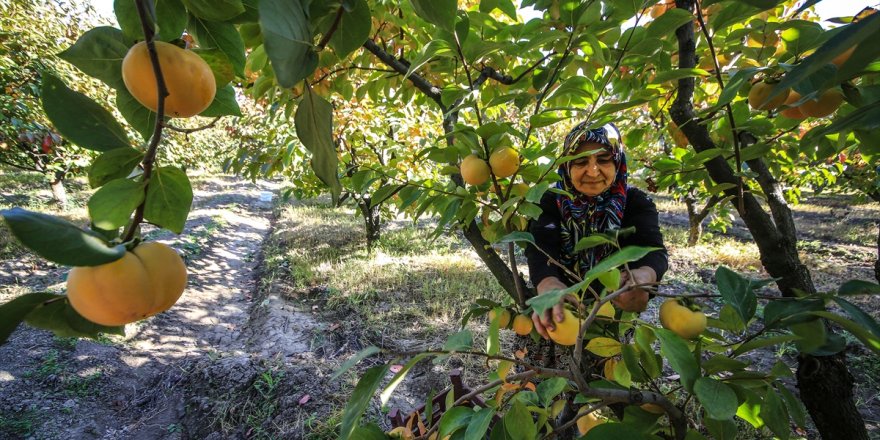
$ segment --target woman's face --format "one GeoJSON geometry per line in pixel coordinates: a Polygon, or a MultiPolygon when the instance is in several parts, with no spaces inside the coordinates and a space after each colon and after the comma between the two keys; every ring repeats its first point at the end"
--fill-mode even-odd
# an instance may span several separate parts
{"type": "Polygon", "coordinates": [[[575,154],[593,150],[601,150],[600,152],[577,159],[569,162],[569,172],[572,183],[577,191],[588,196],[596,196],[600,194],[610,187],[615,180],[616,172],[616,166],[612,158],[612,154],[606,150],[604,145],[597,143],[584,143],[579,146],[575,152],[575,154]]]}

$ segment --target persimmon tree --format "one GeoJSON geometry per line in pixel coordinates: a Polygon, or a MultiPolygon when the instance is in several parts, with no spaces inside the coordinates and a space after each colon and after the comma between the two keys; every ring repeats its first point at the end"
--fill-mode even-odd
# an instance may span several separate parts
{"type": "Polygon", "coordinates": [[[0,87],[3,91],[0,101],[0,165],[43,175],[52,192],[53,199],[61,205],[67,205],[67,194],[64,185],[65,180],[82,172],[91,159],[88,152],[70,143],[51,127],[40,105],[40,79],[43,72],[51,72],[73,79],[80,90],[96,91],[99,86],[71,66],[60,63],[56,54],[90,26],[69,17],[89,15],[91,9],[75,2],[66,7],[53,3],[19,0],[4,2],[4,27],[0,42],[0,50],[3,54],[0,64],[0,87]],[[46,17],[36,23],[31,18],[35,16],[46,17]]]}
{"type": "MultiPolygon", "coordinates": [[[[147,40],[153,71],[164,72],[153,43],[186,37],[214,75],[216,98],[200,116],[239,115],[235,84],[266,110],[270,122],[244,119],[239,128],[288,125],[271,135],[242,137],[256,146],[229,163],[253,173],[286,167],[304,192],[317,178],[337,201],[345,190],[372,206],[390,197],[402,213],[437,215],[439,232],[459,229],[511,298],[505,305],[478,300],[441,350],[415,353],[386,353],[391,361],[365,371],[343,416],[340,437],[384,436],[375,426],[358,422],[393,362],[406,362],[381,395],[385,400],[414,364],[431,357],[478,356],[497,366],[496,374],[468,395],[447,395],[442,411],[427,410],[397,433],[422,437],[525,438],[565,433],[586,416],[579,429],[589,437],[732,438],[740,420],[788,439],[791,423],[805,427],[807,411],[824,438],[867,438],[866,428],[852,402],[851,380],[844,363],[845,340],[825,325],[832,321],[874,352],[880,351],[880,325],[848,299],[850,295],[879,293],[877,284],[854,280],[828,292],[817,292],[796,251],[796,232],[782,183],[807,160],[820,160],[845,147],[850,157],[869,160],[875,153],[862,139],[876,125],[875,50],[866,42],[876,37],[878,15],[869,15],[827,32],[785,0],[705,1],[697,8],[692,0],[661,4],[591,0],[410,1],[175,0],[116,2],[120,29],[99,26],[80,37],[64,59],[116,90],[117,109],[144,141],[130,141],[121,125],[95,102],[52,77],[43,84],[43,105],[56,129],[73,143],[102,153],[89,169],[97,190],[90,202],[91,230],[18,209],[3,211],[4,219],[24,244],[52,261],[75,266],[108,264],[137,249],[139,224],[147,221],[180,233],[193,195],[183,170],[154,163],[168,125],[161,97],[171,89],[157,83],[158,107],[154,113],[135,99],[121,81],[121,59],[140,40],[147,40]],[[751,231],[771,280],[751,280],[722,267],[715,272],[721,311],[695,327],[683,310],[664,320],[667,329],[628,313],[601,311],[618,294],[621,271],[652,249],[618,246],[619,232],[586,237],[577,247],[612,246],[617,250],[568,288],[534,297],[516,265],[517,246],[535,242],[523,226],[540,215],[539,200],[558,182],[557,168],[575,157],[559,157],[561,135],[574,121],[619,122],[634,157],[649,149],[654,135],[645,129],[659,114],[668,115],[689,141],[666,170],[682,183],[729,199],[751,231]],[[573,295],[577,332],[560,365],[549,367],[500,352],[499,335],[503,306],[518,315],[544,311],[567,295],[573,295]],[[387,138],[368,123],[373,139],[358,139],[356,122],[337,124],[361,100],[375,107],[407,106],[406,117],[435,114],[407,125],[432,134],[414,155],[390,153],[410,147],[398,137],[366,165],[363,152],[387,138]],[[746,354],[789,341],[801,351],[797,376],[800,400],[783,384],[792,367],[779,362],[766,372],[753,365],[746,354]],[[476,348],[467,323],[494,310],[485,346],[476,348]],[[761,111],[749,110],[749,83],[762,80],[772,87],[755,104],[761,111]],[[427,162],[430,175],[402,177],[407,169],[427,162]],[[517,7],[532,7],[541,16],[524,22],[517,7]],[[782,295],[760,296],[755,290],[775,283],[782,295]],[[803,122],[810,130],[796,143],[790,136],[803,122]],[[666,366],[678,374],[677,383],[660,380],[666,366]],[[765,103],[785,95],[784,106],[773,110],[765,103]],[[483,392],[495,392],[495,400],[476,404],[483,392]],[[462,167],[465,159],[479,169],[476,177],[462,167]],[[836,58],[851,47],[856,48],[844,62],[836,58]],[[83,126],[83,113],[98,123],[83,126]],[[139,163],[144,173],[129,177],[139,163]],[[767,200],[769,214],[757,200],[767,200]]],[[[47,319],[46,305],[65,306],[66,298],[32,294],[2,306],[6,335],[21,320],[58,329],[81,328],[47,319]]],[[[341,371],[381,349],[369,348],[346,364],[341,371]]],[[[119,329],[90,327],[77,335],[119,329]]]]}

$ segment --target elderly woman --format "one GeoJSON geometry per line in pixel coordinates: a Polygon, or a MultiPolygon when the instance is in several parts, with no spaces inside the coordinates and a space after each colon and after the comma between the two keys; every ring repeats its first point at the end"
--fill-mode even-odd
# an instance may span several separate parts
{"type": "MultiPolygon", "coordinates": [[[[633,234],[620,238],[620,247],[634,245],[660,248],[629,264],[630,272],[622,271],[621,286],[658,282],[668,267],[667,254],[659,228],[658,213],[654,203],[643,191],[627,185],[627,165],[626,156],[619,131],[612,123],[593,129],[585,122],[575,126],[565,138],[563,156],[598,150],[598,152],[581,157],[561,165],[558,172],[562,179],[556,186],[570,194],[566,195],[548,191],[541,200],[542,215],[529,226],[537,244],[547,255],[530,245],[526,252],[532,281],[540,295],[550,290],[563,289],[579,281],[552,262],[551,258],[579,277],[616,250],[610,245],[603,245],[575,252],[575,246],[580,239],[593,234],[631,227],[636,227],[633,234]]],[[[613,304],[624,311],[640,312],[646,308],[649,296],[645,290],[633,288],[613,299],[613,304]]],[[[563,321],[563,304],[561,302],[541,315],[533,314],[532,319],[539,334],[548,339],[547,329],[555,329],[555,324],[563,321]]]]}

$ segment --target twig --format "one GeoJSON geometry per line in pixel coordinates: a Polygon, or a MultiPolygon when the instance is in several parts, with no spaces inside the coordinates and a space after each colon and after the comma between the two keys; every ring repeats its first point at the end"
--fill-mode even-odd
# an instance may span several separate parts
{"type": "Polygon", "coordinates": [[[149,25],[145,2],[148,0],[136,0],[137,11],[140,20],[157,84],[158,106],[157,104],[156,118],[153,133],[142,164],[145,199],[136,209],[134,217],[125,230],[123,236],[123,242],[127,242],[134,238],[140,224],[143,220],[146,201],[146,194],[148,190],[158,146],[160,141],[163,127],[165,100],[169,94],[163,76],[154,42],[155,35],[149,25]]]}

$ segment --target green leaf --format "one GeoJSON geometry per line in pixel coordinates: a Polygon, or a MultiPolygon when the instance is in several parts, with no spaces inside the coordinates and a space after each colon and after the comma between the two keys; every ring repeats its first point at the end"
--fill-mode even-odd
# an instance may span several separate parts
{"type": "Polygon", "coordinates": [[[9,337],[12,333],[31,311],[45,301],[59,298],[56,295],[44,292],[38,292],[34,293],[30,293],[19,296],[4,304],[0,305],[0,345],[6,342],[9,337]]]}
{"type": "Polygon", "coordinates": [[[876,337],[880,338],[880,326],[874,318],[852,303],[840,297],[833,297],[833,300],[838,303],[843,310],[856,322],[871,331],[876,337]]]}
{"type": "Polygon", "coordinates": [[[661,39],[671,35],[674,39],[675,29],[694,20],[695,18],[688,10],[674,8],[667,11],[648,25],[646,39],[661,39]]]}
{"type": "Polygon", "coordinates": [[[389,364],[385,364],[369,368],[360,379],[353,392],[343,413],[339,437],[341,439],[346,439],[353,438],[352,434],[358,424],[358,422],[383,378],[390,368],[389,364]]]}
{"type": "Polygon", "coordinates": [[[719,96],[718,100],[712,108],[707,111],[709,112],[714,111],[728,104],[737,96],[741,87],[747,83],[759,72],[759,68],[746,68],[737,71],[730,79],[724,89],[719,96]]]}
{"type": "Polygon", "coordinates": [[[124,129],[107,110],[86,96],[70,89],[57,77],[44,72],[42,88],[42,107],[53,124],[63,136],[72,142],[84,148],[96,151],[107,151],[117,148],[129,147],[129,141],[124,129]]]}
{"type": "Polygon", "coordinates": [[[413,366],[426,357],[432,355],[428,353],[420,353],[412,358],[400,371],[398,371],[385,388],[380,395],[380,401],[383,406],[386,405],[397,386],[404,380],[406,376],[413,366]]]}
{"type": "Polygon", "coordinates": [[[772,346],[787,342],[800,340],[800,336],[789,334],[784,334],[763,338],[754,339],[743,344],[736,348],[733,353],[734,356],[738,356],[749,351],[765,347],[772,346]]]}
{"type": "Polygon", "coordinates": [[[235,90],[231,84],[228,84],[221,88],[217,89],[214,99],[207,109],[206,109],[199,115],[206,117],[233,116],[243,116],[235,96],[235,90]]]}
{"type": "Polygon", "coordinates": [[[731,420],[736,413],[738,405],[737,397],[734,391],[725,384],[717,380],[706,377],[701,377],[694,383],[694,392],[710,417],[719,420],[731,420]]]}
{"type": "Polygon", "coordinates": [[[103,153],[94,161],[89,169],[88,175],[89,183],[92,188],[97,188],[113,180],[129,176],[134,168],[140,163],[144,156],[142,152],[130,147],[113,149],[103,153]]]}
{"type": "Polygon", "coordinates": [[[341,192],[341,185],[339,181],[337,172],[338,164],[338,158],[332,136],[332,105],[306,87],[305,94],[297,109],[294,117],[297,136],[305,146],[312,154],[311,166],[318,178],[330,188],[332,197],[335,203],[341,192]]]}
{"type": "Polygon", "coordinates": [[[757,299],[753,291],[750,286],[750,282],[738,274],[721,265],[716,271],[715,275],[718,289],[725,303],[729,304],[738,312],[744,323],[748,323],[755,313],[757,308],[757,299]]]}
{"type": "Polygon", "coordinates": [[[471,331],[467,330],[462,330],[450,335],[443,347],[443,351],[468,351],[472,349],[473,345],[473,335],[471,331]]]}
{"type": "Polygon", "coordinates": [[[790,436],[791,431],[789,427],[789,416],[783,402],[779,397],[773,387],[769,386],[761,407],[760,415],[768,428],[782,440],[787,440],[790,436]]]}
{"type": "Polygon", "coordinates": [[[472,415],[471,419],[465,432],[464,440],[481,440],[485,439],[485,436],[493,417],[495,414],[495,409],[490,407],[484,407],[472,415]]]}
{"type": "Polygon", "coordinates": [[[771,99],[777,95],[797,85],[824,67],[842,52],[865,41],[876,41],[880,32],[880,15],[873,14],[857,22],[846,26],[818,48],[814,53],[792,68],[773,89],[767,100],[771,99]]]}
{"type": "Polygon", "coordinates": [[[600,275],[597,278],[607,291],[611,292],[618,289],[620,287],[621,271],[617,269],[612,269],[600,275]]]}
{"type": "Polygon", "coordinates": [[[611,244],[615,244],[615,241],[602,234],[594,234],[587,237],[580,239],[575,246],[574,251],[578,252],[595,247],[602,245],[611,244]]]}
{"type": "Polygon", "coordinates": [[[750,365],[749,363],[729,358],[729,357],[720,354],[702,362],[701,361],[701,366],[707,374],[711,375],[723,372],[730,372],[743,370],[750,365]]]}
{"type": "Polygon", "coordinates": [[[708,76],[711,74],[705,70],[697,68],[679,68],[668,71],[664,71],[657,74],[650,83],[655,84],[661,84],[668,81],[676,81],[682,78],[702,76],[708,76]]]}
{"type": "MultiPolygon", "coordinates": [[[[423,47],[419,55],[412,62],[403,78],[405,80],[414,72],[429,61],[434,58],[441,55],[451,56],[453,53],[453,49],[447,41],[443,40],[431,40],[423,47]]],[[[468,92],[467,90],[460,90],[456,89],[457,92],[450,104],[468,92]]]]}
{"type": "Polygon", "coordinates": [[[573,289],[573,286],[567,289],[551,290],[537,296],[533,297],[526,301],[527,305],[532,307],[535,312],[536,313],[540,314],[556,305],[565,295],[578,291],[578,289],[573,289]]]}
{"type": "Polygon", "coordinates": [[[580,439],[585,440],[607,440],[611,439],[626,440],[640,440],[646,438],[640,432],[628,424],[614,423],[603,423],[592,428],[585,436],[580,439]]]}
{"type": "Polygon", "coordinates": [[[537,386],[536,391],[540,399],[542,405],[546,406],[550,405],[554,398],[560,394],[566,387],[568,383],[565,378],[555,377],[543,381],[537,386]]]}
{"type": "Polygon", "coordinates": [[[123,226],[127,223],[132,213],[143,201],[145,196],[143,183],[121,178],[109,182],[101,187],[89,200],[88,205],[89,215],[94,225],[98,228],[106,230],[113,230],[123,226]]]}
{"type": "Polygon", "coordinates": [[[495,318],[490,321],[486,344],[486,353],[489,355],[497,355],[500,350],[499,333],[499,329],[501,316],[504,309],[501,307],[494,308],[495,318]]]}
{"type": "MultiPolygon", "coordinates": [[[[155,23],[151,23],[152,27],[156,32],[156,39],[168,42],[181,37],[187,23],[187,12],[180,0],[154,0],[155,19],[158,23],[158,29],[155,29],[155,23]]],[[[114,0],[114,11],[123,33],[125,42],[128,47],[134,43],[145,39],[137,10],[135,1],[127,0],[114,0]]]]}
{"type": "Polygon", "coordinates": [[[681,382],[685,389],[692,392],[695,382],[700,376],[700,369],[693,355],[689,350],[685,341],[671,331],[664,329],[656,329],[655,331],[661,342],[661,353],[668,361],[673,370],[679,373],[681,382]]]}
{"type": "Polygon", "coordinates": [[[117,89],[116,102],[117,108],[125,119],[133,129],[139,133],[145,142],[149,141],[155,129],[155,126],[157,114],[144,106],[134,98],[126,88],[117,89]]]}
{"type": "Polygon", "coordinates": [[[387,440],[388,438],[384,431],[374,423],[368,423],[367,425],[356,427],[349,438],[359,440],[387,440]]]}
{"type": "Polygon", "coordinates": [[[635,261],[640,259],[652,251],[659,249],[654,247],[628,246],[608,256],[588,271],[584,276],[584,281],[578,285],[590,283],[600,275],[612,269],[627,263],[635,261]]]}
{"type": "Polygon", "coordinates": [[[350,10],[344,11],[336,30],[329,42],[330,47],[335,51],[337,56],[340,60],[344,59],[352,52],[360,48],[369,36],[371,25],[371,13],[370,8],[366,0],[352,0],[353,6],[350,10]]]}
{"type": "Polygon", "coordinates": [[[735,440],[738,430],[736,423],[731,420],[717,420],[709,418],[705,418],[704,422],[712,440],[735,440]]]}
{"type": "Polygon", "coordinates": [[[777,387],[792,419],[799,427],[804,428],[806,425],[806,409],[802,401],[798,398],[781,383],[777,382],[777,387]]]}
{"type": "Polygon", "coordinates": [[[244,49],[244,43],[238,31],[233,24],[208,21],[195,17],[190,17],[188,30],[193,33],[201,49],[218,49],[226,55],[231,63],[236,74],[240,77],[244,77],[244,68],[246,59],[244,49]]]}
{"type": "Polygon", "coordinates": [[[192,14],[203,19],[210,21],[223,21],[231,19],[245,12],[245,8],[241,0],[182,0],[188,11],[192,14]]]}
{"type": "Polygon", "coordinates": [[[116,89],[125,89],[122,77],[122,61],[128,51],[129,47],[124,40],[122,32],[118,29],[106,26],[101,26],[89,30],[80,37],[73,46],[58,54],[59,57],[75,66],[84,73],[95,78],[116,89]]]}
{"type": "Polygon", "coordinates": [[[379,188],[370,198],[370,206],[371,208],[381,204],[385,202],[395,194],[405,187],[407,185],[387,185],[379,188]]]}
{"type": "Polygon", "coordinates": [[[862,280],[851,280],[844,283],[838,290],[838,295],[850,295],[873,294],[880,294],[880,284],[862,280]]]}
{"type": "Polygon", "coordinates": [[[453,32],[457,10],[457,0],[411,0],[413,8],[418,16],[446,31],[453,32]]]}
{"type": "Polygon", "coordinates": [[[178,234],[182,233],[193,201],[193,194],[190,182],[185,172],[179,168],[173,167],[160,167],[153,170],[149,183],[146,198],[144,213],[144,219],[178,234]]]}
{"type": "MultiPolygon", "coordinates": [[[[181,38],[187,23],[187,16],[185,7],[180,0],[154,0],[155,7],[158,24],[158,38],[163,41],[170,41],[181,38]]],[[[143,34],[139,39],[143,40],[143,34]]]]}
{"type": "Polygon", "coordinates": [[[25,318],[25,322],[31,326],[51,331],[58,337],[81,337],[98,338],[100,333],[124,335],[124,326],[117,326],[109,327],[93,323],[87,320],[74,310],[65,296],[55,295],[54,300],[47,300],[37,305],[25,318]]]}
{"type": "Polygon", "coordinates": [[[537,438],[537,428],[534,423],[531,415],[525,405],[520,400],[515,400],[512,406],[504,416],[502,422],[509,437],[514,440],[532,440],[537,438]]]}
{"type": "Polygon", "coordinates": [[[880,338],[855,322],[834,313],[825,311],[819,311],[815,312],[810,312],[814,315],[819,316],[834,321],[858,339],[868,348],[874,351],[875,353],[880,354],[880,338]]]}
{"type": "Polygon", "coordinates": [[[807,312],[825,310],[824,301],[820,299],[806,300],[781,299],[769,301],[764,309],[763,317],[765,327],[770,328],[778,327],[782,324],[789,324],[814,319],[809,315],[804,314],[807,312]],[[794,318],[799,315],[802,318],[794,318]]]}
{"type": "Polygon", "coordinates": [[[343,363],[334,373],[331,377],[329,381],[335,381],[343,374],[363,359],[378,353],[381,351],[378,347],[370,346],[364,349],[363,349],[343,363]]]}
{"type": "Polygon", "coordinates": [[[235,78],[235,69],[226,53],[217,48],[212,48],[208,49],[194,49],[191,51],[198,55],[201,59],[207,63],[211,70],[217,86],[220,87],[227,84],[235,78]]]}
{"type": "Polygon", "coordinates": [[[25,246],[47,260],[63,265],[74,266],[96,266],[114,261],[122,257],[126,251],[124,246],[109,247],[105,241],[96,233],[84,230],[62,219],[48,215],[29,211],[19,208],[11,208],[0,212],[15,237],[25,246]]]}
{"type": "Polygon", "coordinates": [[[318,58],[312,43],[312,35],[309,29],[309,25],[300,0],[261,0],[259,5],[261,30],[263,34],[264,46],[273,68],[279,85],[286,88],[292,87],[312,73],[317,66],[318,58]]]}
{"type": "Polygon", "coordinates": [[[524,242],[534,244],[534,238],[532,234],[527,232],[518,231],[516,232],[512,232],[504,236],[496,242],[497,244],[514,243],[520,243],[524,242]]]}
{"type": "Polygon", "coordinates": [[[472,408],[460,406],[450,408],[443,414],[439,421],[439,438],[444,438],[467,426],[475,414],[472,408]]]}

